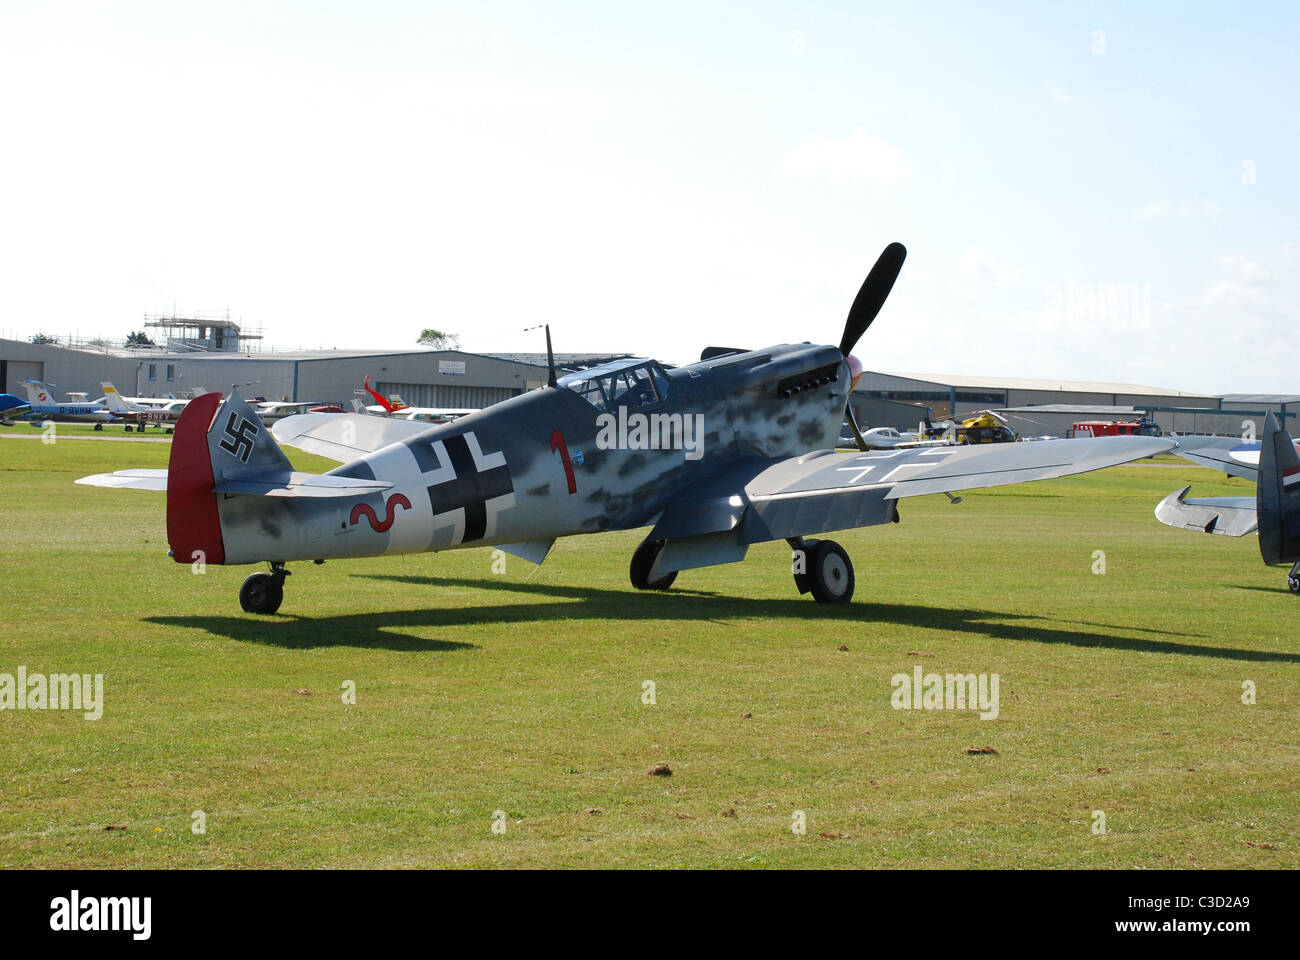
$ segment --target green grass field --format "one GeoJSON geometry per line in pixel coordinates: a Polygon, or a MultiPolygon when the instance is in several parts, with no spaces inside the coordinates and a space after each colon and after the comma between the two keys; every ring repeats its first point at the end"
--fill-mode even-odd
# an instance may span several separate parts
{"type": "MultiPolygon", "coordinates": [[[[1300,867],[1300,599],[1286,592],[1284,569],[1263,566],[1255,543],[1165,529],[1151,514],[1159,498],[1190,481],[1200,495],[1248,492],[1247,484],[1170,459],[1063,480],[971,492],[955,507],[939,495],[902,502],[902,523],[836,535],[856,561],[856,601],[848,608],[823,608],[794,592],[784,543],[753,548],[746,563],[683,573],[669,594],[639,594],[628,585],[627,562],[642,532],[562,540],[540,569],[514,558],[494,574],[490,550],[293,566],[280,616],[242,614],[236,588],[252,568],[209,568],[202,576],[166,558],[162,494],[73,486],[74,477],[110,469],[165,466],[169,445],[69,439],[86,428],[59,428],[64,440],[0,439],[0,580],[4,585],[0,672],[103,673],[106,690],[102,720],[60,710],[0,712],[0,865],[11,867],[439,867],[443,866],[1300,867]],[[892,710],[890,677],[919,665],[927,672],[1000,674],[1000,717],[986,722],[970,711],[892,710]],[[1257,704],[1242,704],[1243,681],[1255,683],[1257,704]],[[202,810],[207,833],[191,832],[192,812],[202,810]],[[803,837],[790,830],[796,810],[807,818],[803,837]],[[670,764],[673,776],[646,775],[655,762],[670,764]],[[344,683],[355,683],[355,706],[342,703],[344,683]],[[1094,811],[1105,812],[1106,834],[1094,834],[1094,811]],[[1096,550],[1105,551],[1106,573],[1093,574],[1096,550]],[[655,683],[655,704],[642,703],[644,682],[655,683]],[[504,834],[491,830],[497,810],[506,813],[504,834]]],[[[289,450],[298,468],[320,470],[329,463],[289,450]]]]}

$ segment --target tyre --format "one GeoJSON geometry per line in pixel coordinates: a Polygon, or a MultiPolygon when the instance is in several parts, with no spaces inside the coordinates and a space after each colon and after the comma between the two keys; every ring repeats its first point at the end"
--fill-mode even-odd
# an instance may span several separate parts
{"type": "Polygon", "coordinates": [[[855,581],[851,560],[841,546],[834,541],[819,541],[814,549],[809,551],[809,561],[808,574],[811,579],[811,592],[817,602],[827,604],[847,604],[851,599],[854,591],[855,581]]]}
{"type": "Polygon", "coordinates": [[[663,591],[669,589],[677,575],[677,571],[670,572],[653,581],[649,580],[650,573],[656,560],[664,548],[665,541],[646,539],[639,545],[632,558],[629,572],[632,585],[639,590],[652,590],[663,591]]]}
{"type": "Polygon", "coordinates": [[[264,572],[257,572],[246,578],[239,591],[240,606],[245,612],[263,614],[274,614],[279,608],[283,599],[283,583],[276,581],[272,574],[264,572]]]}

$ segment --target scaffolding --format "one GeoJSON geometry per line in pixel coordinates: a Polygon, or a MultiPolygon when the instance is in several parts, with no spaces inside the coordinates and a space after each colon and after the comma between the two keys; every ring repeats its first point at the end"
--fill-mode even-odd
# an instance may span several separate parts
{"type": "Polygon", "coordinates": [[[166,348],[171,351],[238,353],[261,352],[262,333],[260,327],[254,332],[244,332],[239,323],[231,320],[228,308],[222,316],[196,314],[178,315],[144,314],[144,328],[159,330],[165,341],[166,348]]]}

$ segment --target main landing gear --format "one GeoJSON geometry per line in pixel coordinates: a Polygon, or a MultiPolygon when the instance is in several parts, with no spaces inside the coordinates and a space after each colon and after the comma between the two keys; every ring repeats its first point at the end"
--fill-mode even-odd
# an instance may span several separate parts
{"type": "Polygon", "coordinates": [[[634,553],[630,565],[630,579],[633,586],[640,590],[666,591],[675,580],[678,571],[672,571],[652,581],[650,579],[650,573],[655,561],[665,546],[665,540],[654,540],[647,538],[638,547],[634,553]]]}
{"type": "Polygon", "coordinates": [[[797,538],[787,540],[794,552],[793,563],[793,577],[800,594],[811,593],[817,602],[827,604],[846,604],[851,600],[855,585],[854,571],[851,561],[844,549],[835,541],[797,538]]]}
{"type": "Polygon", "coordinates": [[[1292,567],[1287,577],[1288,586],[1291,592],[1295,594],[1300,594],[1300,562],[1296,562],[1292,567]]]}
{"type": "Polygon", "coordinates": [[[239,592],[240,607],[246,612],[264,614],[274,614],[279,608],[283,600],[283,588],[284,580],[290,573],[282,562],[271,562],[271,573],[261,572],[253,573],[244,580],[239,592]]]}

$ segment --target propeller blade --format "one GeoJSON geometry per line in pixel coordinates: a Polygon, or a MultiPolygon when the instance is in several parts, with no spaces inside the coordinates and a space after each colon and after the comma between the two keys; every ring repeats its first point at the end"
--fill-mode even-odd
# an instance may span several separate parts
{"type": "Polygon", "coordinates": [[[849,355],[858,341],[877,316],[889,294],[898,276],[906,256],[906,248],[900,243],[895,242],[886,247],[864,281],[850,309],[839,348],[843,355],[849,355]]]}
{"type": "Polygon", "coordinates": [[[851,403],[847,403],[845,410],[847,419],[850,425],[851,430],[860,451],[866,451],[870,449],[865,440],[856,421],[851,403]]]}

